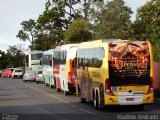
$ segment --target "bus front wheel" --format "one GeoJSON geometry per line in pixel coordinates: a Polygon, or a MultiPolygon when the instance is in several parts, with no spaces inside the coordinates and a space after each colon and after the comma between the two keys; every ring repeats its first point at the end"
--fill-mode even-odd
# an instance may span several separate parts
{"type": "Polygon", "coordinates": [[[51,85],[49,85],[52,90],[53,86],[54,85],[49,84],[51,85]]]}
{"type": "Polygon", "coordinates": [[[86,99],[82,98],[80,98],[80,102],[82,103],[86,103],[86,99]]]}

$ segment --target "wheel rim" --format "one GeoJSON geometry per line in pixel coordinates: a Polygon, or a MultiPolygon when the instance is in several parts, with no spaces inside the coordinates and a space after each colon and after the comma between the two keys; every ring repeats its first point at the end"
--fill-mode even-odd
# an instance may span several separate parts
{"type": "Polygon", "coordinates": [[[94,108],[98,107],[97,106],[97,102],[95,96],[94,98],[94,108]]]}

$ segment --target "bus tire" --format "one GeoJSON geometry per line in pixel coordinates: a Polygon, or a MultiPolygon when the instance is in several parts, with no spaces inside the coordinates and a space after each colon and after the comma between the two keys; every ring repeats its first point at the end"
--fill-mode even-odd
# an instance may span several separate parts
{"type": "Polygon", "coordinates": [[[36,84],[40,83],[38,82],[40,81],[36,81],[36,84]]]}
{"type": "Polygon", "coordinates": [[[54,83],[53,87],[56,88],[56,79],[54,77],[54,83]]]}
{"type": "Polygon", "coordinates": [[[52,90],[53,86],[54,85],[49,84],[51,85],[49,85],[52,90]]]}
{"type": "Polygon", "coordinates": [[[84,98],[80,98],[80,102],[82,103],[86,103],[86,99],[84,98]]]}
{"type": "Polygon", "coordinates": [[[93,104],[95,109],[98,109],[98,97],[97,92],[96,92],[93,97],[93,104]]]}
{"type": "Polygon", "coordinates": [[[104,109],[104,105],[103,107],[99,102],[100,102],[100,98],[98,97],[101,96],[97,93],[99,92],[96,93],[97,105],[97,109],[101,111],[105,110],[104,109]]]}
{"type": "Polygon", "coordinates": [[[69,94],[68,93],[65,89],[64,91],[64,94],[65,96],[69,94]]]}
{"type": "Polygon", "coordinates": [[[56,91],[59,92],[61,91],[60,88],[56,88],[56,91]]]}

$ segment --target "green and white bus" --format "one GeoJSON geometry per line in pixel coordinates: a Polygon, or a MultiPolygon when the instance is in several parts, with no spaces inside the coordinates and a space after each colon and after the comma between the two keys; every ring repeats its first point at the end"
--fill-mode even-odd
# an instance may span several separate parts
{"type": "Polygon", "coordinates": [[[25,64],[25,70],[32,70],[36,72],[41,69],[42,69],[41,64],[40,66],[40,61],[43,55],[43,51],[31,51],[27,54],[29,55],[26,55],[25,64]]]}
{"type": "Polygon", "coordinates": [[[52,60],[54,53],[54,49],[49,49],[51,50],[44,51],[43,56],[41,60],[42,70],[43,77],[45,85],[48,86],[49,84],[50,88],[53,88],[55,85],[55,80],[53,74],[53,58],[52,60]]]}

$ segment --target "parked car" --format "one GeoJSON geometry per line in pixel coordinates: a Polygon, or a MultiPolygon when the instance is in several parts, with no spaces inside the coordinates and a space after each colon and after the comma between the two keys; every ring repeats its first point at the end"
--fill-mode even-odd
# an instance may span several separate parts
{"type": "Polygon", "coordinates": [[[14,68],[7,68],[1,72],[1,77],[11,77],[12,75],[12,71],[13,73],[14,68]]]}
{"type": "Polygon", "coordinates": [[[37,85],[39,82],[43,82],[43,77],[42,70],[38,70],[36,73],[36,81],[37,85]]]}
{"type": "Polygon", "coordinates": [[[13,79],[16,78],[23,78],[23,70],[19,68],[15,68],[12,73],[12,77],[13,79]]]}
{"type": "Polygon", "coordinates": [[[30,81],[36,81],[36,73],[34,71],[30,70],[29,71],[25,71],[27,72],[23,75],[23,82],[30,81]]]}

